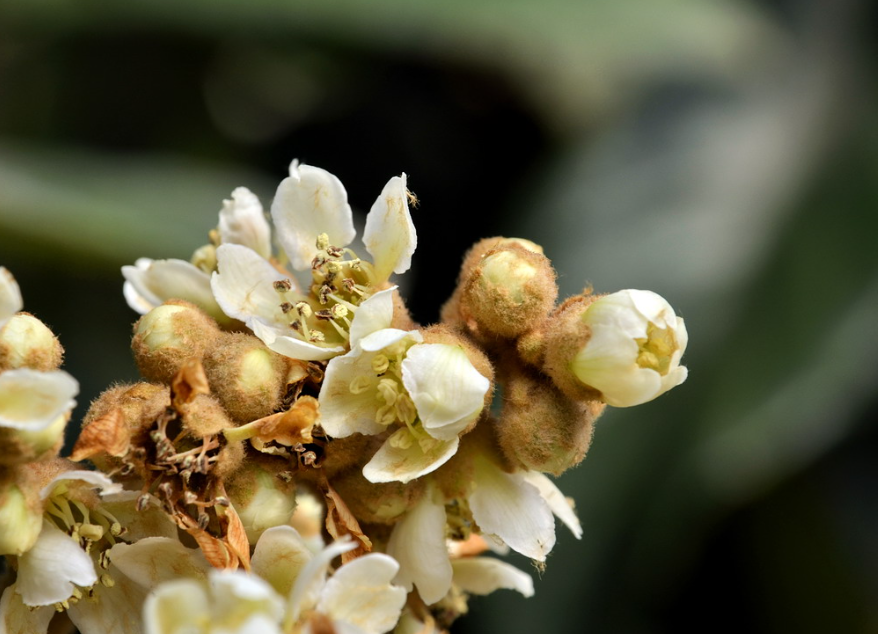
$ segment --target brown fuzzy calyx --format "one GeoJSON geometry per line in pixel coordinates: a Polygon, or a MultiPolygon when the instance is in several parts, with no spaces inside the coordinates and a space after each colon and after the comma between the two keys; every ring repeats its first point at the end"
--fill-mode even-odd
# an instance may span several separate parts
{"type": "Polygon", "coordinates": [[[584,294],[568,298],[547,319],[543,330],[544,348],[542,371],[552,379],[557,388],[570,398],[585,401],[600,399],[600,392],[583,384],[574,374],[571,369],[571,363],[580,350],[585,347],[591,337],[591,330],[583,320],[583,316],[590,305],[602,295],[584,294]]]}

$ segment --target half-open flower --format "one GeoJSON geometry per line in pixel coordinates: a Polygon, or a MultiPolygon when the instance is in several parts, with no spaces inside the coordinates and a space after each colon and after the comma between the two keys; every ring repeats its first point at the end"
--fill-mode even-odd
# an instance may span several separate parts
{"type": "Polygon", "coordinates": [[[417,241],[408,207],[405,175],[390,179],[369,213],[363,240],[373,262],[361,259],[348,246],[355,236],[351,211],[344,188],[335,176],[324,170],[293,161],[289,176],[280,183],[271,212],[278,238],[294,270],[310,270],[310,279],[302,286],[274,260],[245,245],[222,244],[217,250],[218,272],[212,277],[212,288],[217,301],[227,315],[242,321],[272,350],[289,357],[308,360],[325,360],[344,352],[350,344],[352,323],[393,273],[403,273],[409,268],[417,241]]]}
{"type": "MultiPolygon", "coordinates": [[[[210,283],[210,274],[215,270],[216,260],[214,255],[205,263],[204,248],[213,253],[215,246],[209,245],[195,252],[192,262],[178,259],[153,260],[148,258],[139,258],[133,266],[123,266],[122,271],[125,281],[123,293],[130,307],[141,314],[145,314],[170,299],[182,299],[190,302],[201,308],[218,321],[223,322],[229,320],[214,298],[210,283]]],[[[270,228],[258,198],[246,188],[240,187],[233,191],[231,200],[225,200],[219,214],[219,224],[214,238],[222,244],[236,244],[246,246],[266,258],[271,258],[271,241],[270,228]]]]}
{"type": "Polygon", "coordinates": [[[472,425],[483,409],[485,396],[490,387],[490,381],[476,370],[460,346],[424,343],[419,332],[385,328],[361,338],[348,354],[332,359],[328,365],[320,395],[321,425],[330,436],[340,438],[356,433],[371,435],[391,431],[389,437],[364,469],[363,474],[370,482],[408,481],[433,471],[453,457],[459,443],[459,435],[472,425]]]}
{"type": "Polygon", "coordinates": [[[586,344],[573,358],[570,369],[582,383],[599,391],[610,406],[625,407],[641,404],[651,400],[683,382],[687,376],[687,369],[679,363],[689,341],[684,319],[677,317],[669,303],[653,291],[624,290],[600,298],[593,302],[583,314],[582,322],[591,332],[586,344]]]}

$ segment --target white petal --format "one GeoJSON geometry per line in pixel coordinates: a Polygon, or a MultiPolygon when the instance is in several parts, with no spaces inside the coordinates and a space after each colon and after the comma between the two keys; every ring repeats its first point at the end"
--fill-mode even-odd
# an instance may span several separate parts
{"type": "Polygon", "coordinates": [[[417,237],[408,206],[408,196],[406,188],[406,174],[401,175],[390,179],[373,205],[367,217],[363,238],[363,242],[367,250],[372,256],[377,280],[385,280],[394,272],[401,275],[411,267],[411,257],[417,247],[417,237]]]}
{"type": "Polygon", "coordinates": [[[265,259],[271,258],[271,247],[270,228],[258,197],[245,187],[238,187],[232,193],[232,199],[223,201],[223,207],[219,213],[219,231],[222,244],[237,244],[249,247],[265,259]]]}
{"type": "Polygon", "coordinates": [[[212,609],[207,594],[201,582],[189,578],[165,582],[148,595],[143,606],[144,634],[186,634],[203,631],[202,626],[210,622],[212,609]]]}
{"type": "Polygon", "coordinates": [[[391,328],[386,328],[367,335],[359,341],[359,345],[363,350],[371,352],[379,351],[400,341],[407,338],[414,343],[421,343],[423,339],[422,335],[417,331],[407,331],[391,328]]]}
{"type": "Polygon", "coordinates": [[[2,328],[11,317],[21,310],[23,306],[23,302],[19,287],[16,281],[10,272],[4,267],[0,267],[0,328],[2,328]]]}
{"type": "Polygon", "coordinates": [[[406,592],[403,588],[391,585],[391,581],[399,570],[399,565],[391,557],[381,554],[368,554],[347,563],[340,567],[327,582],[322,592],[316,609],[334,619],[353,624],[369,634],[381,634],[391,629],[396,623],[406,599],[406,592]]]}
{"type": "Polygon", "coordinates": [[[89,587],[98,580],[91,557],[69,536],[52,524],[44,521],[43,528],[37,541],[31,549],[19,558],[19,569],[16,587],[26,605],[34,606],[51,605],[68,599],[73,594],[74,584],[83,587],[89,587]]]}
{"type": "Polygon", "coordinates": [[[281,355],[300,360],[323,360],[330,359],[344,352],[345,348],[341,346],[325,347],[306,342],[293,336],[288,336],[283,333],[291,331],[286,326],[278,327],[268,324],[257,318],[253,318],[248,324],[255,336],[261,339],[269,349],[281,355]]]}
{"type": "Polygon", "coordinates": [[[141,634],[143,630],[141,610],[148,592],[121,573],[115,566],[111,565],[107,573],[115,582],[111,588],[99,583],[92,587],[94,598],[71,604],[68,610],[68,614],[78,631],[85,633],[141,634]]]}
{"type": "Polygon", "coordinates": [[[47,606],[35,609],[27,606],[22,602],[21,597],[16,591],[16,585],[12,585],[5,588],[0,599],[0,634],[46,634],[50,622],[55,614],[55,607],[47,606]]]}
{"type": "Polygon", "coordinates": [[[296,529],[289,526],[279,526],[268,529],[264,532],[257,543],[251,562],[252,571],[268,582],[280,596],[289,596],[296,580],[307,563],[313,558],[313,554],[305,541],[296,529]]]}
{"type": "Polygon", "coordinates": [[[528,483],[520,473],[508,474],[486,460],[478,460],[476,467],[475,478],[476,486],[468,498],[473,517],[484,533],[496,535],[514,550],[537,561],[543,561],[555,544],[554,520],[551,511],[535,486],[528,483]]]}
{"type": "Polygon", "coordinates": [[[491,593],[498,589],[509,589],[517,591],[526,597],[531,597],[534,593],[533,579],[530,575],[507,563],[490,557],[471,557],[452,561],[453,575],[453,583],[465,591],[473,594],[484,595],[491,593]]]}
{"type": "Polygon", "coordinates": [[[383,432],[386,428],[375,421],[379,405],[375,390],[369,389],[355,395],[350,388],[353,381],[359,377],[367,375],[375,376],[370,364],[375,353],[365,353],[356,346],[352,351],[345,355],[332,359],[327,366],[319,395],[320,411],[320,424],[330,436],[338,438],[346,437],[356,433],[371,435],[383,432]]]}
{"type": "Polygon", "coordinates": [[[486,393],[490,386],[489,380],[480,374],[470,362],[461,347],[443,344],[420,344],[409,349],[402,363],[402,380],[417,409],[419,417],[426,431],[435,438],[446,440],[454,438],[476,418],[482,410],[486,393]]]}
{"type": "Polygon", "coordinates": [[[198,579],[205,579],[211,567],[199,550],[186,548],[179,541],[163,537],[149,537],[130,544],[122,542],[115,544],[109,551],[109,557],[118,570],[134,582],[146,589],[150,589],[163,582],[183,577],[198,579]]]}
{"type": "Polygon", "coordinates": [[[50,496],[56,493],[62,493],[69,489],[84,486],[89,489],[98,489],[98,493],[102,495],[112,495],[122,492],[122,485],[114,482],[102,472],[86,470],[73,470],[63,472],[53,478],[40,492],[41,499],[45,500],[50,496]],[[63,487],[64,490],[60,491],[55,490],[63,487]]]}
{"type": "Polygon", "coordinates": [[[415,585],[421,597],[427,604],[435,603],[444,597],[450,589],[452,580],[452,569],[445,541],[446,516],[443,504],[433,499],[432,491],[428,490],[424,496],[394,527],[387,545],[387,553],[399,563],[400,568],[394,582],[409,590],[415,585]]]}
{"type": "Polygon", "coordinates": [[[535,471],[527,471],[522,474],[526,481],[535,486],[552,511],[570,530],[577,539],[581,539],[582,533],[581,525],[572,505],[558,488],[545,474],[535,471]]]}
{"type": "Polygon", "coordinates": [[[359,305],[351,323],[350,334],[350,344],[353,348],[363,337],[380,330],[390,328],[393,315],[393,293],[397,287],[393,287],[379,292],[366,299],[363,303],[359,305]]]}
{"type": "Polygon", "coordinates": [[[214,318],[225,319],[225,316],[214,298],[211,288],[209,275],[189,262],[177,259],[153,260],[142,258],[137,261],[135,266],[122,266],[122,272],[127,282],[123,292],[130,307],[139,313],[143,314],[170,299],[180,299],[188,301],[202,309],[214,318]]]}
{"type": "Polygon", "coordinates": [[[274,287],[274,282],[291,278],[282,274],[256,252],[247,247],[234,244],[224,244],[217,249],[218,272],[214,273],[210,281],[210,286],[218,304],[228,316],[245,322],[252,328],[250,321],[253,316],[273,325],[288,325],[280,306],[284,301],[274,287]]]}
{"type": "Polygon", "coordinates": [[[331,245],[339,247],[347,246],[354,238],[356,234],[353,224],[352,214],[344,187],[336,177],[323,169],[294,162],[290,168],[290,176],[279,184],[271,209],[271,213],[280,243],[290,258],[293,267],[298,270],[310,269],[311,262],[317,253],[316,242],[318,236],[323,233],[327,234],[331,245]]]}
{"type": "Polygon", "coordinates": [[[332,560],[346,552],[354,549],[358,546],[353,540],[346,538],[332,543],[314,556],[305,566],[299,575],[289,596],[287,604],[287,621],[295,622],[302,611],[309,609],[316,605],[324,586],[327,570],[332,560]]]}
{"type": "Polygon", "coordinates": [[[456,436],[449,441],[432,439],[427,444],[427,451],[423,449],[420,443],[415,438],[410,446],[404,449],[393,446],[389,438],[363,468],[363,474],[366,479],[374,483],[397,481],[405,483],[434,471],[444,464],[456,453],[460,439],[456,436]]]}
{"type": "Polygon", "coordinates": [[[76,404],[73,398],[79,391],[78,382],[65,371],[40,372],[26,368],[19,368],[0,373],[0,426],[31,431],[41,431],[47,428],[61,416],[67,414],[76,404]]]}

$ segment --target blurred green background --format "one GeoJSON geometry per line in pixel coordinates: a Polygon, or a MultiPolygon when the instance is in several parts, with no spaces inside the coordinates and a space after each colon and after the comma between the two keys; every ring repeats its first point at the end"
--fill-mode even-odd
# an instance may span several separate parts
{"type": "Polygon", "coordinates": [[[575,499],[585,532],[580,543],[559,526],[559,542],[531,600],[504,591],[475,601],[453,632],[878,632],[878,332],[878,54],[878,11],[871,0],[481,0],[321,0],[176,0],[11,0],[0,4],[0,262],[17,275],[28,309],[53,326],[67,349],[67,368],[83,384],[78,413],[112,381],[136,378],[127,343],[134,315],[123,302],[119,267],[142,256],[187,258],[216,223],[216,212],[235,186],[247,185],[268,202],[292,157],[331,170],[345,183],[355,209],[366,211],[389,176],[405,171],[422,203],[413,214],[420,241],[413,269],[402,279],[416,319],[428,324],[451,291],[462,253],[477,238],[504,233],[540,242],[558,269],[563,294],[574,294],[590,281],[598,291],[645,287],[663,294],[686,320],[690,334],[688,383],[649,405],[605,414],[588,459],[558,482],[575,499]]]}

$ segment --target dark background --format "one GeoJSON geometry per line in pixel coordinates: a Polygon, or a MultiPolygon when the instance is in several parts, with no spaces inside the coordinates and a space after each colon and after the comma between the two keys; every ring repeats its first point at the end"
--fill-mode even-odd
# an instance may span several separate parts
{"type": "Polygon", "coordinates": [[[765,2],[678,0],[410,1],[112,1],[16,0],[0,3],[0,263],[15,273],[28,309],[55,328],[67,350],[66,367],[82,385],[76,417],[111,382],[136,378],[127,345],[134,316],[122,300],[120,267],[142,256],[188,258],[214,225],[221,202],[238,185],[250,186],[268,204],[292,157],[328,169],[343,181],[355,210],[366,211],[388,178],[404,170],[422,203],[413,213],[420,241],[412,270],[402,278],[415,318],[429,324],[452,289],[462,253],[478,238],[500,234],[534,239],[556,264],[563,293],[572,295],[590,281],[598,291],[648,287],[664,295],[687,321],[689,381],[654,403],[604,415],[588,459],[558,482],[577,503],[585,534],[579,543],[559,525],[559,542],[531,600],[505,591],[474,601],[454,632],[878,632],[878,397],[878,213],[878,120],[875,5],[867,0],[796,0],[765,2]]]}

